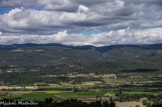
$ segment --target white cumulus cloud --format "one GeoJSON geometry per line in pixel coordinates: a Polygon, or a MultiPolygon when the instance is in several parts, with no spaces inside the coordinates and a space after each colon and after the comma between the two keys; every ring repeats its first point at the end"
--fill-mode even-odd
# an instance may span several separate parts
{"type": "Polygon", "coordinates": [[[150,44],[162,41],[162,28],[151,28],[153,29],[141,30],[132,30],[126,29],[114,31],[100,33],[98,34],[94,34],[90,36],[85,35],[81,34],[70,34],[66,32],[68,31],[58,32],[57,34],[47,35],[30,35],[12,36],[0,36],[0,43],[3,44],[13,44],[18,43],[16,44],[29,43],[36,43],[40,44],[51,43],[59,43],[69,45],[88,45],[103,46],[107,45],[124,44],[150,44]]]}

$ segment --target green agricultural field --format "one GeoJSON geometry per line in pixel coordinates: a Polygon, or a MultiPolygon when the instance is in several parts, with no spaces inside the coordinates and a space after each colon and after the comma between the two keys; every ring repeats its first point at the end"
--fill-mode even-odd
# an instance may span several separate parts
{"type": "Polygon", "coordinates": [[[0,92],[0,99],[9,98],[17,100],[28,101],[39,100],[37,101],[44,100],[46,98],[53,98],[53,100],[57,101],[61,101],[66,99],[69,98],[75,98],[86,97],[90,97],[103,96],[108,93],[104,92],[76,92],[60,91],[45,91],[40,92],[24,91],[7,91],[5,92],[0,92]]]}
{"type": "Polygon", "coordinates": [[[162,95],[162,92],[123,92],[123,94],[127,94],[131,95],[138,94],[138,95],[147,94],[160,95],[162,95]]]}
{"type": "Polygon", "coordinates": [[[56,101],[60,101],[65,100],[57,95],[61,94],[59,93],[53,93],[39,92],[31,92],[33,93],[24,94],[20,96],[14,96],[10,98],[17,99],[25,101],[31,101],[36,100],[40,101],[45,99],[46,98],[54,98],[52,99],[56,101]]]}
{"type": "Polygon", "coordinates": [[[5,98],[9,98],[10,97],[6,95],[9,93],[4,92],[0,92],[0,100],[5,98]]]}
{"type": "Polygon", "coordinates": [[[99,96],[103,96],[107,93],[105,92],[70,92],[68,93],[60,94],[60,96],[67,98],[71,98],[84,97],[92,97],[99,96]]]}

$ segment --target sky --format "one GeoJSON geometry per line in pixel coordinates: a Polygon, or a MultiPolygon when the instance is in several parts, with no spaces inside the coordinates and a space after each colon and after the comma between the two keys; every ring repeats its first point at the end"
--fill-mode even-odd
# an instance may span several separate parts
{"type": "Polygon", "coordinates": [[[162,0],[0,0],[0,44],[6,44],[4,45],[14,44],[35,43],[39,44],[52,43],[58,43],[68,45],[76,45],[74,46],[83,45],[88,45],[101,46],[123,44],[147,44],[162,43],[162,0]]]}

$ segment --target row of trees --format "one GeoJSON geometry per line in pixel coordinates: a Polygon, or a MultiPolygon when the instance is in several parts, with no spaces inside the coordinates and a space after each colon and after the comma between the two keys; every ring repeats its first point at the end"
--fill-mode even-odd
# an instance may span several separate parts
{"type": "MultiPolygon", "coordinates": [[[[10,99],[4,99],[0,101],[0,102],[4,102],[5,103],[1,103],[0,106],[1,107],[22,107],[22,103],[23,105],[23,107],[31,107],[32,104],[35,104],[32,106],[37,107],[116,107],[116,106],[113,100],[111,98],[110,101],[100,102],[102,101],[91,102],[89,103],[83,102],[80,100],[74,99],[70,99],[58,102],[57,101],[53,101],[53,99],[51,98],[47,98],[43,101],[36,101],[32,102],[28,101],[22,101],[21,103],[18,101],[14,101],[10,99]],[[10,105],[6,106],[5,104],[10,104],[8,103],[12,104],[16,104],[14,105],[10,105]]],[[[162,107],[162,103],[159,101],[155,101],[157,102],[153,102],[153,104],[142,103],[147,107],[162,107]]],[[[136,107],[138,107],[137,105],[136,107]]]]}
{"type": "MultiPolygon", "coordinates": [[[[109,103],[108,101],[103,102],[99,101],[87,103],[85,102],[80,101],[82,100],[70,99],[59,102],[55,101],[54,102],[52,98],[47,98],[43,101],[37,101],[33,102],[37,105],[34,105],[34,107],[115,107],[115,104],[111,99],[109,103]]],[[[6,104],[9,103],[15,102],[15,106],[18,107],[22,107],[21,103],[20,105],[18,101],[15,101],[7,99],[4,99],[0,102],[5,102],[6,104]]],[[[22,106],[25,107],[31,107],[30,103],[33,103],[31,102],[27,101],[29,102],[22,102],[25,103],[29,103],[25,105],[22,106]]],[[[0,106],[4,107],[2,106],[6,106],[4,105],[0,105],[0,106]]],[[[14,105],[10,106],[13,107],[13,106],[14,105]]]]}

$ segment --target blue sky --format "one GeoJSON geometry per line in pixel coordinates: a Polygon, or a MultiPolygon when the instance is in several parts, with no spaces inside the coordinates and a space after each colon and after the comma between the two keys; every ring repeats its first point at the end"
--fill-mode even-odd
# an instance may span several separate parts
{"type": "Polygon", "coordinates": [[[84,35],[88,35],[89,36],[93,34],[98,34],[103,32],[100,30],[95,31],[89,30],[91,31],[81,31],[80,33],[84,35]]]}
{"type": "Polygon", "coordinates": [[[10,10],[11,12],[11,8],[0,8],[0,14],[4,14],[9,12],[10,10]]]}
{"type": "MultiPolygon", "coordinates": [[[[15,8],[4,8],[0,7],[0,14],[3,14],[8,13],[13,9],[15,8]]],[[[34,7],[36,8],[32,7],[34,8],[28,7],[24,8],[23,6],[22,8],[26,9],[30,9],[41,10],[45,7],[41,6],[39,7],[34,7]]]]}

